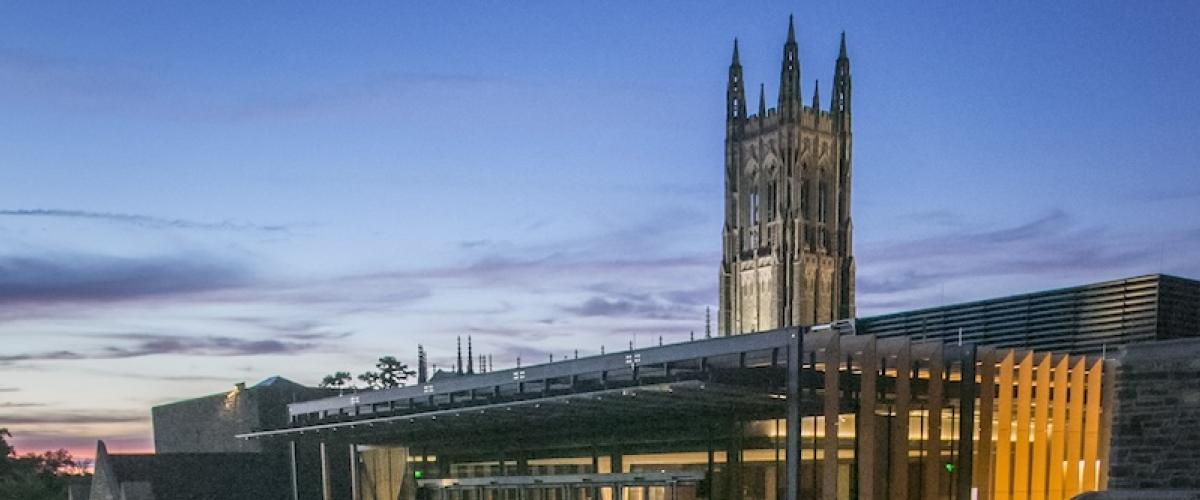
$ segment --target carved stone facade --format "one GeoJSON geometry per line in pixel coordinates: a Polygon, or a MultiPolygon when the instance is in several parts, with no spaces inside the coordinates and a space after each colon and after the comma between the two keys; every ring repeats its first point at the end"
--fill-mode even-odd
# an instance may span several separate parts
{"type": "Polygon", "coordinates": [[[719,333],[733,335],[782,327],[820,324],[854,317],[854,261],[850,207],[852,151],[850,66],[843,34],[834,74],[829,111],[821,110],[819,88],[814,88],[811,107],[802,105],[799,56],[792,21],[784,48],[777,108],[767,108],[765,96],[761,92],[757,115],[747,115],[743,74],[735,39],[727,93],[727,128],[725,168],[725,216],[720,282],[719,333]]]}

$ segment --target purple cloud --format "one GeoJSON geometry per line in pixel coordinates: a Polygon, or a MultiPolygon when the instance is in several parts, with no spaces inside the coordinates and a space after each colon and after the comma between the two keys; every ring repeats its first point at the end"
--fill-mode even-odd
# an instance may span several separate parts
{"type": "Polygon", "coordinates": [[[1200,243],[1200,232],[1174,234],[1165,241],[1149,242],[1144,235],[1117,233],[1106,227],[1081,225],[1060,209],[1024,223],[992,230],[964,229],[913,240],[861,245],[858,253],[859,273],[857,278],[858,306],[861,311],[891,310],[937,305],[939,295],[934,288],[970,280],[975,283],[995,283],[1002,279],[1017,279],[1022,282],[1051,276],[1090,280],[1115,278],[1139,273],[1194,270],[1193,264],[1165,261],[1160,246],[1177,249],[1197,247],[1200,243]]]}
{"type": "Polygon", "coordinates": [[[200,292],[241,286],[249,283],[251,273],[242,264],[198,254],[135,258],[85,254],[51,254],[31,256],[0,256],[0,304],[78,302],[104,302],[200,292]]]}
{"type": "Polygon", "coordinates": [[[0,421],[8,425],[44,425],[48,424],[65,425],[96,424],[112,424],[145,422],[150,419],[149,412],[107,412],[85,411],[33,411],[10,414],[0,413],[0,421]]]}
{"type": "Polygon", "coordinates": [[[133,225],[140,227],[156,229],[164,228],[231,231],[252,231],[275,232],[287,231],[288,227],[281,225],[261,225],[242,223],[228,220],[217,222],[201,222],[182,219],[166,218],[144,215],[85,211],[81,210],[57,209],[11,209],[9,210],[0,210],[0,216],[25,217],[46,217],[84,219],[133,225]]]}
{"type": "MultiPolygon", "coordinates": [[[[318,342],[299,342],[269,339],[263,340],[251,340],[219,336],[178,336],[151,334],[130,333],[126,334],[94,335],[89,337],[125,341],[125,345],[106,346],[87,352],[63,350],[5,355],[0,356],[0,365],[26,361],[76,360],[89,359],[122,359],[158,355],[229,356],[276,355],[293,355],[310,351],[320,346],[318,342]]],[[[339,338],[335,335],[323,339],[339,338]]]]}

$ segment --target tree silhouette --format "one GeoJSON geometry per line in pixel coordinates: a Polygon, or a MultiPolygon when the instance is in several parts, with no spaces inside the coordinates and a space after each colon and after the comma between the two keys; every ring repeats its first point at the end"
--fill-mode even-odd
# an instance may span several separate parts
{"type": "Polygon", "coordinates": [[[66,496],[66,483],[63,476],[75,473],[81,474],[87,472],[77,468],[80,464],[64,449],[39,453],[28,453],[18,456],[15,450],[7,440],[11,435],[6,428],[0,428],[0,500],[57,500],[66,496]]]}
{"type": "Polygon", "coordinates": [[[331,375],[324,376],[318,387],[327,388],[332,388],[343,389],[348,387],[349,382],[353,379],[350,373],[345,371],[338,371],[331,375]]]}
{"type": "Polygon", "coordinates": [[[415,371],[409,369],[408,365],[401,362],[393,356],[385,356],[380,358],[375,365],[378,371],[368,371],[361,374],[356,378],[365,383],[370,387],[375,389],[379,389],[404,386],[409,378],[415,375],[415,371]]]}
{"type": "Polygon", "coordinates": [[[376,370],[369,370],[354,377],[349,372],[341,371],[325,376],[319,384],[321,388],[356,389],[350,382],[356,379],[362,382],[370,389],[380,389],[404,386],[410,378],[415,376],[416,372],[393,356],[385,356],[378,359],[375,365],[376,370]]]}

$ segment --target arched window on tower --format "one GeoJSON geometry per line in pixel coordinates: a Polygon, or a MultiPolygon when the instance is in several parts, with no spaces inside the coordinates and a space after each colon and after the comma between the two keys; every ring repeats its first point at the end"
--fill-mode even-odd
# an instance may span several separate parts
{"type": "Polygon", "coordinates": [[[817,214],[819,223],[825,223],[827,219],[828,200],[827,199],[827,185],[825,181],[821,181],[819,184],[818,199],[818,212],[817,214]]]}
{"type": "Polygon", "coordinates": [[[810,181],[806,179],[801,180],[800,196],[801,214],[803,219],[808,220],[810,216],[810,209],[811,187],[810,181]]]}
{"type": "Polygon", "coordinates": [[[760,218],[760,199],[759,194],[756,189],[751,191],[750,196],[750,205],[749,209],[750,217],[750,223],[753,225],[758,225],[760,218]]]}
{"type": "Polygon", "coordinates": [[[767,212],[767,220],[772,222],[775,218],[775,208],[777,201],[777,185],[775,181],[771,181],[768,185],[767,192],[767,196],[765,209],[767,212]]]}

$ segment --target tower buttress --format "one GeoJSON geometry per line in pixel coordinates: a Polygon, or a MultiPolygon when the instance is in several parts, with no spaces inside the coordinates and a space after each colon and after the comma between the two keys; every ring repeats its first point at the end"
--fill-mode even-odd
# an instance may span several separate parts
{"type": "Polygon", "coordinates": [[[837,205],[838,241],[837,253],[842,259],[841,269],[839,269],[840,281],[837,316],[844,318],[853,318],[855,314],[855,282],[856,266],[853,255],[851,204],[852,162],[852,113],[851,108],[852,82],[849,59],[847,53],[845,32],[842,32],[838,57],[835,66],[834,83],[830,111],[833,122],[833,130],[836,137],[836,164],[839,184],[837,205]]]}

